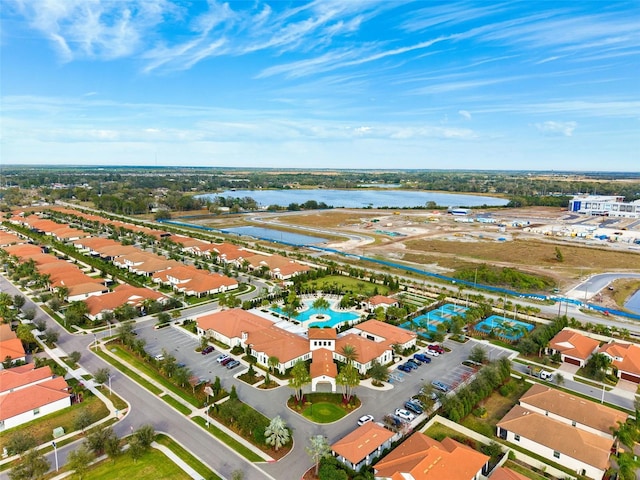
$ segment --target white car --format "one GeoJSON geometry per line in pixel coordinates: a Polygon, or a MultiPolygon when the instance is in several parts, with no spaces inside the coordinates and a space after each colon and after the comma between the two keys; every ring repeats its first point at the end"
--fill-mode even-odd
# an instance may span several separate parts
{"type": "Polygon", "coordinates": [[[426,353],[426,354],[434,357],[438,357],[440,354],[436,351],[427,349],[424,353],[426,353]]]}
{"type": "Polygon", "coordinates": [[[216,358],[216,360],[219,364],[220,363],[224,360],[230,356],[226,354],[222,354],[216,358]]]}
{"type": "Polygon", "coordinates": [[[405,409],[399,408],[398,407],[395,411],[395,415],[402,419],[406,421],[411,421],[415,418],[414,414],[405,409]]]}
{"type": "Polygon", "coordinates": [[[371,415],[362,415],[358,420],[358,425],[361,426],[365,424],[374,420],[374,417],[371,415]]]}
{"type": "Polygon", "coordinates": [[[164,355],[162,354],[158,354],[154,356],[154,359],[157,361],[163,361],[164,359],[164,355]]]}

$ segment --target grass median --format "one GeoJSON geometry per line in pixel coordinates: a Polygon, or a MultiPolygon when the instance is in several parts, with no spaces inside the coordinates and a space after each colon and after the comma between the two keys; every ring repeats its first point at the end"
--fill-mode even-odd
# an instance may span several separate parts
{"type": "Polygon", "coordinates": [[[97,351],[96,354],[116,368],[124,374],[149,391],[155,395],[159,395],[163,391],[157,387],[120,362],[115,359],[109,355],[102,351],[97,351]]]}
{"type": "Polygon", "coordinates": [[[170,437],[163,434],[158,434],[156,437],[156,442],[167,447],[200,475],[209,480],[224,480],[201,462],[179,444],[170,437]]]}
{"type": "Polygon", "coordinates": [[[206,420],[200,417],[194,417],[192,420],[205,429],[218,439],[248,460],[252,462],[261,462],[265,461],[263,458],[228,434],[216,426],[209,422],[209,427],[206,426],[206,420]]]}

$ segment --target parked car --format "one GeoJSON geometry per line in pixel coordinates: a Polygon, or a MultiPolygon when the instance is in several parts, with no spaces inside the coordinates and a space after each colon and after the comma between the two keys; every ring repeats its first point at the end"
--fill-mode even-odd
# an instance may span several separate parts
{"type": "Polygon", "coordinates": [[[374,420],[374,417],[371,415],[362,415],[358,420],[357,424],[360,426],[365,424],[374,420]]]}
{"type": "Polygon", "coordinates": [[[418,369],[418,365],[414,363],[408,361],[403,364],[409,367],[409,368],[413,370],[417,370],[418,369]]]}
{"type": "Polygon", "coordinates": [[[409,361],[407,362],[415,364],[418,366],[422,365],[422,363],[419,359],[413,358],[411,358],[407,360],[409,361]]]}
{"type": "Polygon", "coordinates": [[[219,363],[222,363],[225,359],[229,358],[229,355],[225,354],[221,354],[221,355],[217,357],[216,361],[219,363]]]}
{"type": "Polygon", "coordinates": [[[410,373],[412,370],[413,369],[409,366],[405,364],[402,364],[397,367],[397,369],[407,373],[410,373]]]}
{"type": "Polygon", "coordinates": [[[404,405],[405,409],[406,409],[418,415],[422,414],[423,413],[423,409],[420,405],[413,401],[406,401],[404,405]]]}
{"type": "Polygon", "coordinates": [[[220,362],[221,364],[221,365],[225,366],[229,363],[235,360],[231,357],[228,357],[226,358],[220,362]]]}
{"type": "Polygon", "coordinates": [[[232,361],[228,363],[225,365],[227,369],[232,369],[240,365],[240,362],[236,360],[232,360],[232,361]]]}
{"type": "Polygon", "coordinates": [[[445,393],[449,391],[449,387],[440,381],[434,380],[433,382],[432,380],[432,385],[437,389],[445,393]]]}
{"type": "Polygon", "coordinates": [[[416,353],[418,354],[414,354],[414,358],[424,363],[429,363],[431,362],[431,358],[426,355],[421,353],[416,353]]]}
{"type": "Polygon", "coordinates": [[[409,411],[405,409],[399,408],[397,408],[394,413],[397,416],[403,420],[411,422],[415,417],[415,415],[409,411]]]}
{"type": "Polygon", "coordinates": [[[206,355],[213,352],[215,350],[213,346],[207,345],[209,346],[204,347],[201,352],[202,355],[206,355]]]}
{"type": "Polygon", "coordinates": [[[428,351],[435,351],[439,353],[440,354],[444,354],[445,352],[444,348],[441,346],[437,344],[429,344],[427,348],[428,351]]]}
{"type": "Polygon", "coordinates": [[[426,354],[434,357],[438,357],[440,355],[437,351],[433,350],[426,350],[426,354]]]}
{"type": "Polygon", "coordinates": [[[157,361],[163,361],[164,359],[164,355],[162,354],[158,354],[154,356],[154,359],[157,361]]]}
{"type": "Polygon", "coordinates": [[[177,368],[182,368],[186,367],[186,364],[183,362],[179,362],[175,364],[177,368]]]}
{"type": "Polygon", "coordinates": [[[409,359],[406,363],[413,368],[417,369],[421,364],[420,362],[412,359],[409,359]]]}

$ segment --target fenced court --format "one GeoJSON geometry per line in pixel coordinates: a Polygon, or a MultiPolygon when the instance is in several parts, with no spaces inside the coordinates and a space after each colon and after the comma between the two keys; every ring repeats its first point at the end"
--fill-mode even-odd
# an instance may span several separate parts
{"type": "Polygon", "coordinates": [[[526,333],[534,329],[534,325],[497,315],[493,315],[473,326],[475,330],[486,334],[493,332],[496,336],[504,338],[511,341],[518,340],[526,333]]]}
{"type": "Polygon", "coordinates": [[[432,332],[436,332],[440,324],[449,320],[455,316],[464,317],[468,307],[466,307],[448,303],[434,310],[428,312],[402,324],[400,327],[405,329],[414,331],[422,329],[423,330],[432,332]]]}

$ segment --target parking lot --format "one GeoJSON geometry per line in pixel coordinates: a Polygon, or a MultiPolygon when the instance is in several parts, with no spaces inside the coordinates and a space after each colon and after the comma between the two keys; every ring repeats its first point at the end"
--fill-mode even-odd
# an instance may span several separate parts
{"type": "MultiPolygon", "coordinates": [[[[183,363],[187,366],[194,376],[213,381],[217,375],[222,381],[245,370],[241,367],[230,370],[219,364],[216,360],[222,353],[219,348],[215,348],[213,352],[205,355],[195,351],[200,345],[200,341],[193,335],[179,327],[168,327],[155,330],[152,324],[136,327],[139,337],[146,341],[146,351],[153,356],[161,354],[163,350],[175,357],[178,363],[183,363]]],[[[229,354],[226,350],[224,353],[229,354]]]]}

